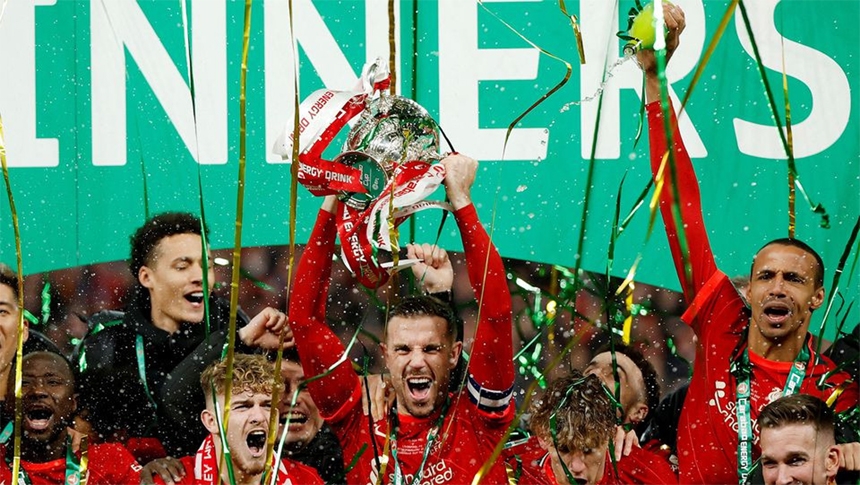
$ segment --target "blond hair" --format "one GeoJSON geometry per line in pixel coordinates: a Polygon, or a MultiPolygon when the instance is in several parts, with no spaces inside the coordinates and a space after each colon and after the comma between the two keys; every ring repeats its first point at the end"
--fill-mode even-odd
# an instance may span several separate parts
{"type": "MultiPolygon", "coordinates": [[[[246,392],[271,395],[273,390],[274,380],[274,369],[272,364],[262,355],[235,354],[234,359],[232,380],[233,384],[232,391],[234,395],[246,392]]],[[[226,360],[214,362],[207,367],[202,374],[200,380],[207,402],[212,402],[213,395],[220,396],[225,394],[227,367],[226,360]]]]}

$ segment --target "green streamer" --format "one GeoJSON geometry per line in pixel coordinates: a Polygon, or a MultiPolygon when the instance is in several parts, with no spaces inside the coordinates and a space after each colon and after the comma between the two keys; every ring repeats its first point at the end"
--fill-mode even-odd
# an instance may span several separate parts
{"type": "Polygon", "coordinates": [[[788,160],[789,166],[789,175],[793,177],[795,185],[809,205],[812,212],[819,215],[821,219],[819,226],[826,229],[830,227],[829,216],[822,204],[813,202],[801,184],[799,175],[795,165],[791,147],[783,130],[782,122],[778,113],[774,96],[767,77],[767,73],[759,52],[758,46],[755,40],[745,5],[743,0],[738,0],[738,6],[742,16],[746,31],[749,37],[753,50],[756,63],[772,115],[788,160]]]}

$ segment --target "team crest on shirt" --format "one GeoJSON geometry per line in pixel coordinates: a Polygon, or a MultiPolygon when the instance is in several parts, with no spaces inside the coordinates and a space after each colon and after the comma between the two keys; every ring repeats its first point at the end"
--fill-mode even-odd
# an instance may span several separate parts
{"type": "Polygon", "coordinates": [[[783,392],[782,389],[781,389],[774,387],[771,391],[767,396],[766,401],[768,404],[778,399],[783,396],[783,392]]]}

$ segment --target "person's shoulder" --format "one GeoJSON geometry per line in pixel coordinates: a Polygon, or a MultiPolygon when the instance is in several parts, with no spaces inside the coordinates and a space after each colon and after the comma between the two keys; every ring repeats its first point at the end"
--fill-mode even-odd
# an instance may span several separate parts
{"type": "MultiPolygon", "coordinates": [[[[213,294],[210,297],[210,322],[215,330],[225,329],[229,326],[230,306],[230,301],[213,294]]],[[[251,319],[240,306],[237,310],[237,323],[240,327],[246,325],[251,319]]]]}
{"type": "Polygon", "coordinates": [[[321,485],[324,483],[316,470],[309,466],[288,458],[282,458],[282,465],[286,468],[289,478],[295,483],[305,485],[321,485]]]}
{"type": "Polygon", "coordinates": [[[87,331],[83,339],[83,344],[88,346],[95,345],[120,338],[125,334],[134,334],[128,321],[132,316],[129,312],[122,310],[102,310],[86,318],[87,331]]]}
{"type": "Polygon", "coordinates": [[[666,456],[644,448],[637,447],[633,447],[630,454],[623,457],[618,463],[619,472],[628,476],[632,483],[665,484],[671,484],[678,483],[678,478],[666,456]]]}
{"type": "Polygon", "coordinates": [[[119,443],[115,442],[107,442],[103,443],[93,444],[89,446],[90,453],[93,459],[124,459],[128,461],[136,461],[133,455],[126,447],[119,443]]]}

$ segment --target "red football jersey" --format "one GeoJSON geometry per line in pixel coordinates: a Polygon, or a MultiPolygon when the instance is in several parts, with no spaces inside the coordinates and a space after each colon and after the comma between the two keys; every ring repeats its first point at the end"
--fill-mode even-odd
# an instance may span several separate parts
{"type": "MultiPolygon", "coordinates": [[[[661,209],[677,272],[689,306],[682,319],[694,329],[698,338],[693,374],[679,423],[678,438],[678,457],[681,483],[737,483],[737,456],[738,442],[736,408],[736,380],[730,373],[730,361],[743,342],[750,319],[745,303],[727,276],[717,268],[703,220],[698,184],[689,155],[680,136],[676,117],[673,111],[670,122],[674,129],[676,186],[683,202],[680,206],[689,255],[691,277],[687,279],[678,234],[671,212],[674,191],[669,187],[671,176],[667,175],[667,186],[661,191],[661,209]]],[[[757,416],[763,407],[781,395],[792,363],[770,361],[749,352],[752,373],[750,377],[751,396],[750,413],[756,442],[758,438],[757,416]]],[[[836,367],[831,360],[814,354],[810,346],[810,359],[807,364],[805,378],[799,391],[826,400],[849,376],[844,371],[830,376],[822,390],[816,384],[819,376],[836,367]]],[[[662,113],[659,101],[647,105],[652,170],[656,173],[667,147],[662,113]]],[[[858,389],[856,382],[845,389],[837,399],[835,409],[839,411],[858,405],[858,389]]],[[[753,451],[754,458],[758,457],[760,450],[756,444],[753,451]]]]}
{"type": "MultiPolygon", "coordinates": [[[[141,467],[127,449],[116,443],[94,444],[88,447],[88,485],[138,485],[140,481],[140,475],[141,467]]],[[[53,485],[66,483],[66,458],[40,463],[34,463],[21,460],[21,466],[33,485],[53,485]]],[[[11,480],[11,466],[5,461],[5,453],[12,451],[4,446],[1,451],[4,456],[0,458],[0,483],[18,483],[11,480]]]]}

